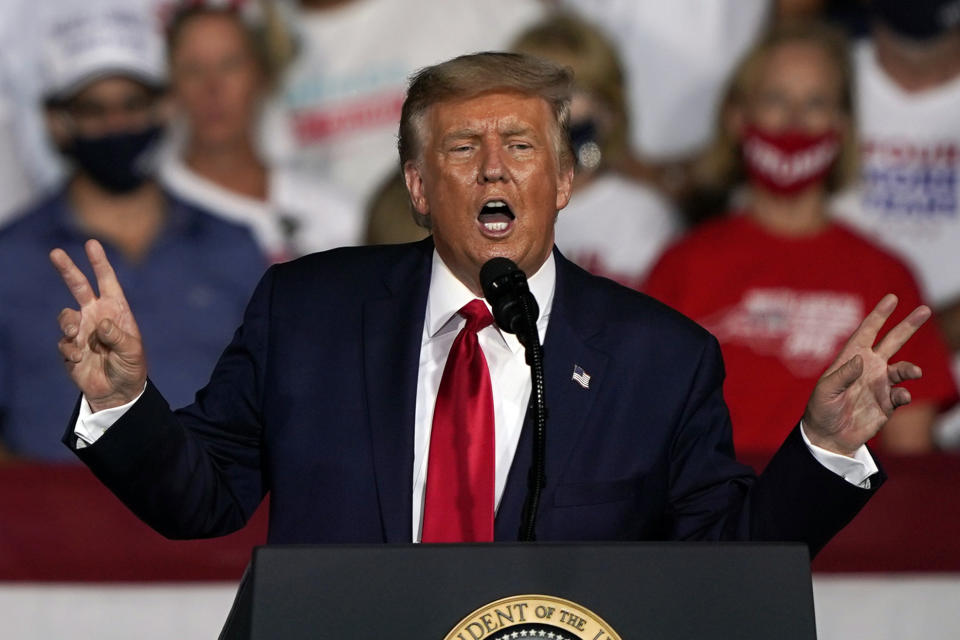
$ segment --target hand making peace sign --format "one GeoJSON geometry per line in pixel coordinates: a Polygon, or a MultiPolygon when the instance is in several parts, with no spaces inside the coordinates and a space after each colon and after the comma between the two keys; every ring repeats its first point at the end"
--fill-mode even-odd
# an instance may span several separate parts
{"type": "Polygon", "coordinates": [[[58,320],[63,335],[58,344],[69,375],[85,396],[94,412],[124,404],[134,399],[143,390],[146,379],[146,366],[141,336],[122,289],[100,243],[90,239],[85,245],[87,256],[95,274],[99,296],[94,291],[87,279],[66,253],[60,249],[51,250],[50,259],[80,306],[79,310],[67,308],[60,313],[58,320]]]}

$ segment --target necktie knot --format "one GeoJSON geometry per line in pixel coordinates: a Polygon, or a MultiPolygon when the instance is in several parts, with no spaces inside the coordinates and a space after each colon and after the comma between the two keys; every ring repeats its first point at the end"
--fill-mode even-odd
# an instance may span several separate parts
{"type": "Polygon", "coordinates": [[[465,305],[459,310],[459,314],[466,319],[465,329],[476,333],[493,323],[493,317],[482,300],[474,299],[465,305]]]}

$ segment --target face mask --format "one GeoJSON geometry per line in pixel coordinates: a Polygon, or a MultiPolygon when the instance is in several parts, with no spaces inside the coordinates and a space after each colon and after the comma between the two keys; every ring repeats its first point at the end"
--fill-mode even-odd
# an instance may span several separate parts
{"type": "Polygon", "coordinates": [[[874,15],[893,31],[907,38],[918,41],[923,41],[937,38],[948,31],[960,25],[960,0],[881,0],[874,0],[869,6],[874,15]]]}
{"type": "Polygon", "coordinates": [[[809,186],[825,179],[832,167],[840,149],[839,134],[832,129],[820,134],[812,135],[799,131],[787,131],[779,133],[765,132],[753,126],[747,126],[742,144],[742,154],[749,179],[773,192],[786,195],[798,192],[809,186]]]}
{"type": "Polygon", "coordinates": [[[587,119],[570,124],[570,137],[577,164],[584,169],[592,170],[598,167],[602,158],[602,153],[597,140],[598,136],[595,122],[591,119],[587,119]]]}
{"type": "Polygon", "coordinates": [[[123,194],[134,190],[143,184],[153,173],[153,151],[163,129],[158,124],[141,131],[117,133],[96,137],[75,136],[65,151],[78,167],[93,179],[95,183],[110,193],[123,194]]]}

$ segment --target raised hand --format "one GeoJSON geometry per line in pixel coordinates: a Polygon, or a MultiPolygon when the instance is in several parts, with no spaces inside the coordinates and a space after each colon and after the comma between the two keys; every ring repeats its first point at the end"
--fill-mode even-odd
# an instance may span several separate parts
{"type": "Polygon", "coordinates": [[[895,409],[912,401],[909,391],[897,385],[904,381],[922,377],[920,368],[912,363],[902,361],[891,365],[887,363],[931,315],[931,310],[925,306],[919,306],[889,332],[874,346],[880,330],[897,305],[897,296],[888,293],[864,319],[848,341],[836,359],[818,381],[808,403],[803,420],[807,436],[813,444],[842,455],[850,455],[879,432],[895,409]]]}
{"type": "Polygon", "coordinates": [[[58,320],[63,335],[58,344],[69,375],[85,396],[93,411],[119,406],[133,400],[143,389],[146,379],[146,366],[140,333],[121,287],[100,243],[91,239],[84,246],[97,281],[98,297],[85,276],[64,251],[55,248],[50,254],[50,259],[79,305],[79,310],[67,308],[60,313],[58,320]]]}

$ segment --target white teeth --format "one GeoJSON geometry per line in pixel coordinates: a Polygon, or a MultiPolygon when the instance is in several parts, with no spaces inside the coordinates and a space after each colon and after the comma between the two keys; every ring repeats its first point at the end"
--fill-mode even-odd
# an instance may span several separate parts
{"type": "Polygon", "coordinates": [[[493,232],[498,232],[506,230],[510,224],[507,222],[489,222],[482,224],[486,229],[493,232]]]}
{"type": "Polygon", "coordinates": [[[484,207],[493,208],[501,208],[507,206],[505,202],[496,200],[485,203],[484,207]]]}

